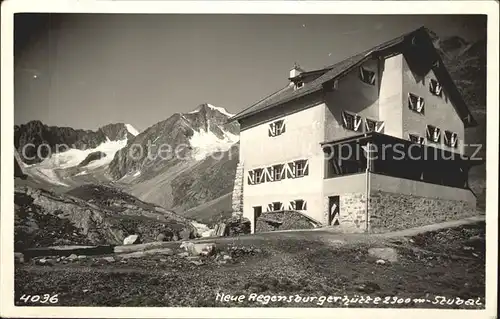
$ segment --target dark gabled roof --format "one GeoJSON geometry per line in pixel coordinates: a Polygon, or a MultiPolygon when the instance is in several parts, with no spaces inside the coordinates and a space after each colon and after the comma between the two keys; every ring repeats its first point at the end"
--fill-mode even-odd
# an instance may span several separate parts
{"type": "MultiPolygon", "coordinates": [[[[433,44],[424,26],[415,30],[378,45],[370,49],[350,57],[335,64],[322,69],[305,72],[300,75],[300,78],[310,75],[317,74],[322,74],[315,79],[307,83],[300,89],[295,89],[293,85],[287,84],[287,86],[266,97],[240,112],[231,117],[229,121],[239,120],[296,99],[322,90],[325,85],[341,77],[359,65],[372,58],[375,54],[392,51],[397,51],[399,45],[404,43],[408,39],[420,33],[424,33],[431,45],[433,44]]],[[[477,124],[473,118],[462,97],[445,68],[441,67],[438,75],[443,86],[450,95],[450,99],[454,101],[457,111],[464,122],[466,126],[473,126],[477,124]]],[[[439,56],[436,51],[436,55],[441,65],[443,64],[439,56]]]]}

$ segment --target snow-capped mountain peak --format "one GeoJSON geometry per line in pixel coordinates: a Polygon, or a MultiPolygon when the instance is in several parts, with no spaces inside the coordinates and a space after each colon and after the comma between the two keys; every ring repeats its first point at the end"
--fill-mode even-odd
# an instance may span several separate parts
{"type": "Polygon", "coordinates": [[[131,135],[136,136],[139,134],[139,131],[134,128],[131,124],[125,124],[125,126],[127,130],[131,135]]]}
{"type": "Polygon", "coordinates": [[[206,104],[201,104],[199,107],[192,111],[187,114],[194,114],[200,112],[204,107],[217,111],[222,114],[228,117],[231,117],[235,115],[233,114],[228,112],[225,108],[221,107],[218,107],[208,103],[204,103],[206,104]]]}
{"type": "Polygon", "coordinates": [[[213,105],[209,104],[207,104],[208,107],[212,109],[216,110],[223,114],[229,116],[227,117],[231,117],[235,115],[233,114],[228,112],[225,108],[221,107],[217,107],[213,105]]]}

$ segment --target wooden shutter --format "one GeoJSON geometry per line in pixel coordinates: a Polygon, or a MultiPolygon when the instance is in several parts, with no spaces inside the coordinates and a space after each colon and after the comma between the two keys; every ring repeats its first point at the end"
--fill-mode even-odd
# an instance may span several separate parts
{"type": "Polygon", "coordinates": [[[280,124],[279,131],[281,134],[285,133],[286,129],[285,121],[283,119],[280,124]]]}
{"type": "Polygon", "coordinates": [[[267,207],[266,211],[268,212],[272,212],[273,210],[273,204],[271,203],[272,204],[268,204],[267,207]]]}
{"type": "Polygon", "coordinates": [[[362,81],[365,81],[364,76],[363,68],[361,67],[359,67],[359,76],[362,81]]]}
{"type": "Polygon", "coordinates": [[[275,124],[274,122],[269,124],[268,133],[270,137],[272,137],[276,136],[276,122],[275,124]]]}
{"type": "Polygon", "coordinates": [[[283,163],[281,166],[280,177],[280,179],[285,179],[286,175],[286,171],[285,166],[283,163]]]}
{"type": "Polygon", "coordinates": [[[441,96],[442,94],[442,87],[438,82],[437,85],[435,89],[435,93],[437,96],[441,96]]]}
{"type": "Polygon", "coordinates": [[[457,145],[458,140],[458,136],[457,133],[452,133],[450,142],[450,146],[452,147],[456,147],[457,145]]]}
{"type": "Polygon", "coordinates": [[[355,115],[353,120],[354,124],[353,130],[355,131],[359,131],[359,130],[361,126],[362,120],[361,116],[357,115],[355,115]]]}
{"type": "Polygon", "coordinates": [[[368,73],[367,71],[369,77],[368,82],[369,84],[374,85],[375,83],[375,72],[368,71],[368,73]]]}
{"type": "Polygon", "coordinates": [[[434,130],[433,135],[433,141],[435,142],[439,142],[440,140],[440,136],[441,138],[440,133],[441,133],[439,128],[436,127],[434,130]]]}
{"type": "Polygon", "coordinates": [[[291,163],[287,163],[286,169],[287,173],[287,178],[295,178],[295,163],[293,162],[289,162],[291,163]]]}
{"type": "Polygon", "coordinates": [[[410,109],[412,110],[416,110],[415,100],[414,99],[411,93],[408,93],[408,104],[410,109]]]}
{"type": "Polygon", "coordinates": [[[375,127],[375,131],[379,133],[383,133],[385,125],[385,122],[381,121],[380,121],[376,123],[375,127]]]}
{"type": "Polygon", "coordinates": [[[254,185],[255,183],[254,175],[254,171],[248,171],[248,184],[250,185],[254,185]]]}
{"type": "Polygon", "coordinates": [[[365,131],[368,132],[375,131],[376,123],[375,121],[368,119],[366,119],[365,122],[365,131]]]}
{"type": "Polygon", "coordinates": [[[422,97],[418,97],[417,100],[417,109],[416,107],[417,112],[422,113],[424,110],[425,102],[423,98],[422,97]]]}
{"type": "Polygon", "coordinates": [[[291,201],[290,200],[288,209],[291,210],[295,210],[295,201],[291,201]]]}
{"type": "Polygon", "coordinates": [[[309,166],[308,164],[308,160],[305,160],[304,162],[303,175],[306,176],[308,175],[308,170],[309,166]]]}
{"type": "Polygon", "coordinates": [[[281,202],[280,205],[280,209],[278,209],[282,211],[285,210],[285,207],[283,202],[281,202]]]}
{"type": "Polygon", "coordinates": [[[272,169],[272,167],[268,167],[264,169],[264,171],[265,181],[270,182],[272,182],[274,179],[274,173],[272,169]]]}

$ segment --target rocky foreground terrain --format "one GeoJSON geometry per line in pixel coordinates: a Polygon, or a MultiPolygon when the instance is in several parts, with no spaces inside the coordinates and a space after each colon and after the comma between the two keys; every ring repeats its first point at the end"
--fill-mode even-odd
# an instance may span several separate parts
{"type": "Polygon", "coordinates": [[[205,243],[187,242],[152,243],[147,251],[144,245],[116,246],[113,254],[93,256],[78,254],[37,257],[19,256],[15,272],[15,303],[19,306],[91,306],[206,307],[330,307],[439,308],[483,309],[485,301],[485,223],[479,223],[403,237],[393,237],[331,234],[325,231],[272,233],[232,238],[206,239],[205,243]],[[317,299],[323,296],[335,296],[341,298],[334,302],[317,299]],[[291,299],[270,300],[270,296],[284,296],[291,299]],[[49,294],[50,302],[39,296],[42,292],[49,294]],[[373,302],[377,296],[381,299],[376,307],[373,302]],[[239,301],[235,301],[240,296],[245,296],[239,301]],[[372,302],[365,302],[369,296],[372,302]]]}

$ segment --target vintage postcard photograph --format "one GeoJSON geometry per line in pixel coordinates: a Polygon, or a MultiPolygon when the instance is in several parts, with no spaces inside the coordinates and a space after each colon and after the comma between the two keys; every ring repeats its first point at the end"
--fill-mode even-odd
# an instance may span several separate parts
{"type": "Polygon", "coordinates": [[[289,2],[139,3],[131,1],[53,6],[28,3],[23,6],[7,1],[2,14],[2,317],[232,317],[397,317],[448,316],[456,318],[494,318],[497,311],[498,129],[498,3],[485,1],[456,3],[428,1],[413,3],[383,1],[358,4],[289,2]]]}

